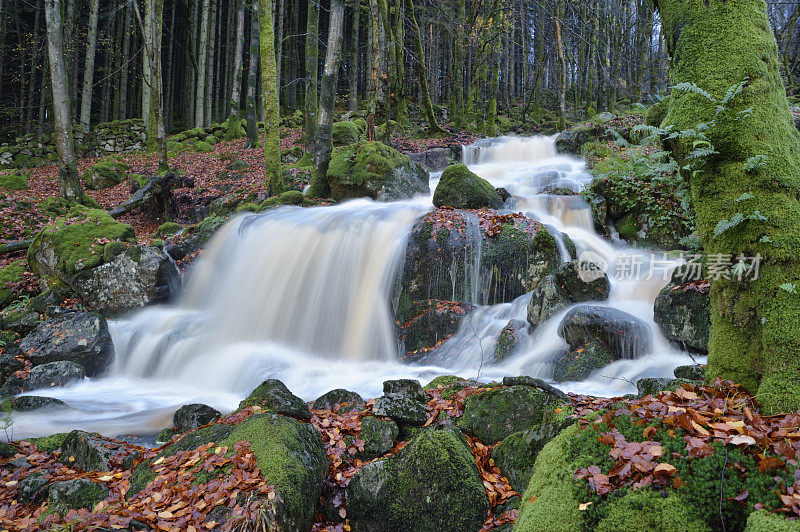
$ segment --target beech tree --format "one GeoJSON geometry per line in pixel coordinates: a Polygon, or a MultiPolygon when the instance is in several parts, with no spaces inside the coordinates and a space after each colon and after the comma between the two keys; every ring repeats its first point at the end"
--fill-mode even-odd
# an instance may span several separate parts
{"type": "Polygon", "coordinates": [[[97,38],[97,28],[99,12],[99,0],[92,0],[90,9],[91,11],[88,32],[88,39],[86,49],[83,86],[82,90],[80,119],[81,125],[84,131],[89,131],[90,127],[92,91],[93,86],[95,57],[97,38]]]}
{"type": "Polygon", "coordinates": [[[279,194],[285,190],[281,168],[280,134],[279,129],[280,123],[274,35],[271,0],[259,0],[258,10],[260,39],[261,79],[264,110],[265,138],[264,144],[267,188],[270,195],[279,194]]]}

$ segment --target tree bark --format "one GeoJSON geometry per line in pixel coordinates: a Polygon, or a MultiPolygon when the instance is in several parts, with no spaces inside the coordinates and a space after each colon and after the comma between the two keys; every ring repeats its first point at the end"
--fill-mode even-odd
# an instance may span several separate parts
{"type": "Polygon", "coordinates": [[[427,72],[424,51],[419,27],[417,22],[413,0],[405,0],[408,9],[408,13],[412,27],[416,58],[417,71],[421,95],[422,105],[425,111],[427,120],[429,125],[429,131],[434,134],[443,132],[443,129],[438,125],[431,101],[427,79],[427,72]]]}
{"type": "Polygon", "coordinates": [[[563,4],[560,0],[556,7],[556,15],[554,19],[555,34],[556,38],[558,63],[559,68],[558,77],[559,105],[559,118],[558,129],[562,130],[566,129],[566,103],[565,103],[567,76],[567,68],[564,50],[564,46],[562,36],[560,19],[563,15],[563,4]]]}
{"type": "Polygon", "coordinates": [[[332,134],[333,114],[336,95],[337,77],[340,63],[343,34],[344,4],[342,0],[331,0],[328,37],[325,62],[323,72],[317,128],[317,137],[315,141],[314,164],[315,168],[308,193],[309,197],[330,197],[330,189],[327,179],[327,172],[333,147],[332,142],[332,134]]]}
{"type": "Polygon", "coordinates": [[[92,0],[90,6],[90,13],[84,70],[81,104],[80,120],[81,126],[87,133],[90,129],[92,94],[97,38],[97,29],[99,13],[99,0],[92,0]]]}
{"type": "Polygon", "coordinates": [[[138,5],[138,0],[134,0],[133,4],[135,13],[142,33],[146,40],[144,52],[148,58],[149,71],[148,76],[151,82],[150,93],[151,112],[149,116],[147,129],[148,143],[158,148],[159,156],[159,171],[164,171],[168,169],[168,163],[164,122],[163,101],[163,88],[160,53],[161,27],[163,20],[163,0],[146,0],[146,8],[147,20],[142,20],[138,5]]]}
{"type": "Polygon", "coordinates": [[[241,90],[243,63],[243,48],[245,36],[244,29],[245,12],[244,11],[244,0],[238,0],[236,35],[236,45],[234,55],[233,80],[231,91],[230,108],[230,112],[226,126],[226,138],[231,139],[243,137],[244,133],[239,116],[241,105],[241,90]]]}
{"type": "Polygon", "coordinates": [[[454,125],[457,130],[463,129],[465,125],[464,106],[464,47],[466,43],[465,27],[466,21],[466,0],[457,0],[456,21],[456,41],[454,49],[453,87],[451,105],[451,111],[454,125]]]}
{"type": "MultiPolygon", "coordinates": [[[[744,257],[749,266],[756,262],[748,257],[761,256],[757,279],[750,277],[739,280],[729,272],[711,282],[711,330],[707,378],[724,377],[741,383],[751,390],[767,412],[786,412],[800,409],[800,295],[800,262],[796,259],[800,243],[800,203],[796,192],[800,187],[800,134],[793,125],[779,68],[776,42],[767,17],[765,2],[758,0],[659,0],[657,4],[670,62],[670,75],[673,85],[691,81],[721,101],[731,87],[743,83],[742,92],[729,103],[730,111],[716,114],[717,104],[692,91],[673,89],[663,126],[673,126],[677,131],[696,127],[697,123],[714,121],[706,134],[718,154],[710,157],[688,180],[698,227],[708,258],[744,257]],[[718,223],[757,212],[761,214],[720,232],[718,223]],[[744,162],[757,155],[766,158],[758,168],[747,170],[744,162]],[[749,117],[743,118],[739,112],[750,108],[749,117]]],[[[694,148],[690,143],[671,146],[679,160],[694,148]]]]}
{"type": "Polygon", "coordinates": [[[210,0],[203,0],[199,33],[198,52],[198,59],[196,88],[194,126],[197,127],[203,127],[204,123],[206,88],[206,78],[208,63],[208,41],[210,10],[210,0]]]}
{"type": "Polygon", "coordinates": [[[370,33],[371,47],[370,52],[371,62],[370,73],[368,83],[368,111],[366,119],[366,135],[368,141],[376,141],[375,118],[377,103],[378,79],[380,62],[379,39],[379,29],[381,24],[378,4],[378,0],[369,0],[370,12],[370,33]]]}
{"type": "Polygon", "coordinates": [[[45,0],[45,15],[48,37],[48,52],[51,75],[51,84],[53,92],[53,108],[55,139],[58,158],[60,185],[60,195],[69,201],[83,203],[84,195],[78,175],[71,124],[71,113],[69,93],[64,58],[64,49],[61,14],[61,0],[45,0]]]}
{"type": "Polygon", "coordinates": [[[285,187],[281,170],[280,134],[280,116],[279,109],[273,20],[271,0],[259,0],[259,29],[262,89],[264,108],[265,138],[264,148],[265,152],[265,175],[267,186],[267,191],[270,196],[282,193],[285,187]]]}
{"type": "Polygon", "coordinates": [[[304,140],[307,153],[313,153],[313,141],[315,137],[315,130],[317,121],[318,99],[318,92],[319,38],[319,0],[308,0],[308,14],[305,41],[305,62],[306,78],[305,83],[304,140]]]}
{"type": "Polygon", "coordinates": [[[361,5],[360,0],[352,0],[352,26],[351,30],[349,66],[348,73],[349,73],[348,110],[353,113],[358,112],[358,78],[359,70],[358,66],[359,62],[359,33],[361,5]]]}
{"type": "Polygon", "coordinates": [[[256,148],[260,146],[257,122],[257,73],[259,57],[259,43],[258,0],[253,0],[251,18],[251,32],[246,104],[247,124],[247,141],[244,148],[256,148]]]}

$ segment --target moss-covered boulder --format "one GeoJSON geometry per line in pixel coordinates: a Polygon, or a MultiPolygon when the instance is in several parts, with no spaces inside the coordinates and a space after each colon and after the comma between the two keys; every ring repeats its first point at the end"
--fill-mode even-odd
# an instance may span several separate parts
{"type": "Polygon", "coordinates": [[[491,457],[502,473],[509,481],[516,491],[523,494],[527,487],[533,473],[535,461],[539,453],[549,441],[558,435],[564,427],[564,422],[557,421],[550,423],[545,423],[529,430],[512,433],[501,441],[492,451],[491,457]]]}
{"type": "Polygon", "coordinates": [[[363,450],[359,450],[354,457],[366,461],[382,456],[392,448],[399,433],[399,426],[393,421],[380,419],[373,416],[369,416],[361,419],[361,429],[360,438],[364,443],[363,450]]]}
{"type": "Polygon", "coordinates": [[[292,394],[282,382],[276,379],[267,379],[251,392],[239,405],[240,410],[250,406],[257,406],[264,410],[270,411],[308,421],[311,417],[311,412],[307,404],[300,398],[292,394]]]}
{"type": "Polygon", "coordinates": [[[710,294],[707,286],[694,283],[687,283],[682,285],[669,284],[657,295],[654,306],[654,319],[667,339],[679,343],[685,348],[707,354],[711,327],[710,318],[710,294]]]}
{"type": "Polygon", "coordinates": [[[558,333],[571,347],[576,348],[592,341],[599,341],[606,347],[615,359],[637,359],[650,349],[650,330],[644,322],[633,316],[615,308],[590,305],[580,305],[570,310],[563,319],[558,328],[558,333]]]}
{"type": "Polygon", "coordinates": [[[484,443],[491,445],[499,442],[508,436],[516,432],[528,430],[550,421],[554,418],[556,410],[561,403],[558,399],[551,395],[527,386],[513,386],[493,389],[468,397],[464,403],[464,412],[456,423],[460,429],[475,436],[484,443]]]}
{"type": "Polygon", "coordinates": [[[98,190],[108,188],[117,185],[126,179],[126,173],[131,169],[127,164],[117,161],[107,161],[97,163],[86,169],[81,177],[86,187],[93,190],[98,190]]]}
{"type": "Polygon", "coordinates": [[[373,414],[384,417],[389,417],[400,425],[421,426],[426,422],[428,417],[427,410],[424,403],[404,395],[385,395],[376,399],[372,410],[373,414]]]}
{"type": "Polygon", "coordinates": [[[47,498],[48,492],[45,488],[50,482],[42,473],[34,473],[19,481],[18,487],[18,499],[25,504],[39,504],[47,498]]]}
{"type": "Polygon", "coordinates": [[[674,376],[679,379],[703,381],[705,380],[706,365],[702,364],[695,364],[691,365],[678,366],[673,372],[674,376]]]}
{"type": "Polygon", "coordinates": [[[104,260],[104,248],[113,242],[135,243],[135,233],[132,226],[118,222],[104,211],[77,206],[70,210],[68,214],[45,227],[35,238],[28,250],[27,259],[31,271],[40,277],[49,278],[70,285],[76,273],[99,266],[104,260]]]}
{"type": "MultiPolygon", "coordinates": [[[[276,518],[269,526],[281,531],[309,530],[314,520],[314,514],[328,469],[328,460],[321,437],[311,425],[274,413],[252,415],[237,425],[218,423],[190,432],[163,448],[155,458],[141,462],[133,471],[128,497],[137,493],[156,477],[156,473],[152,470],[153,462],[162,457],[169,457],[181,451],[191,450],[211,441],[232,451],[238,441],[248,441],[259,468],[266,481],[276,492],[275,500],[276,518]]],[[[202,483],[224,474],[224,470],[207,472],[195,469],[193,473],[196,483],[202,483]]]]}
{"type": "Polygon", "coordinates": [[[528,326],[527,322],[520,320],[510,320],[500,333],[496,345],[494,355],[490,362],[497,363],[501,362],[513,354],[517,349],[523,335],[527,330],[528,326]]]}
{"type": "Polygon", "coordinates": [[[17,397],[11,400],[11,410],[18,412],[27,412],[39,410],[62,408],[67,407],[66,403],[56,398],[41,396],[26,395],[17,397]]]}
{"type": "Polygon", "coordinates": [[[75,480],[60,481],[54,482],[49,485],[48,492],[48,505],[56,511],[60,513],[65,514],[68,510],[86,508],[91,511],[97,503],[104,499],[108,496],[109,492],[107,488],[101,484],[92,481],[88,479],[73,479],[75,480]]]}
{"type": "Polygon", "coordinates": [[[272,197],[268,198],[261,203],[259,207],[260,211],[284,205],[289,205],[302,206],[306,202],[303,193],[297,190],[291,190],[272,197]]]}
{"type": "Polygon", "coordinates": [[[118,446],[99,435],[78,430],[71,431],[60,445],[61,451],[59,461],[67,466],[87,471],[108,471],[119,466],[127,453],[118,446]]]}
{"type": "Polygon", "coordinates": [[[324,410],[339,411],[343,412],[352,410],[359,409],[364,405],[365,401],[358,393],[342,389],[334,389],[322,395],[313,402],[312,407],[315,410],[324,410]]]}
{"type": "Polygon", "coordinates": [[[338,121],[333,124],[332,129],[332,142],[335,147],[343,146],[357,143],[360,135],[360,130],[357,124],[351,121],[338,121]]]}
{"type": "Polygon", "coordinates": [[[85,369],[79,364],[72,361],[63,360],[61,361],[51,362],[39,365],[32,368],[27,378],[24,379],[23,390],[28,391],[53,387],[59,387],[68,385],[83,380],[85,376],[85,369]]]}
{"type": "Polygon", "coordinates": [[[185,432],[196,429],[202,426],[215,421],[221,417],[221,413],[217,410],[207,405],[194,403],[181,406],[173,416],[173,425],[175,430],[179,432],[185,432]]]}
{"type": "Polygon", "coordinates": [[[174,235],[181,231],[183,228],[180,224],[173,222],[166,222],[159,226],[155,232],[154,236],[161,238],[174,235]]]}
{"type": "Polygon", "coordinates": [[[181,285],[181,275],[174,262],[164,251],[152,246],[135,246],[107,262],[90,270],[78,272],[73,278],[71,284],[77,294],[89,305],[105,315],[112,316],[131,311],[153,303],[166,301],[177,293],[181,285]]]}
{"type": "Polygon", "coordinates": [[[429,194],[428,175],[420,164],[411,162],[409,157],[380,142],[374,142],[364,142],[338,147],[333,150],[327,176],[333,198],[338,201],[350,198],[369,197],[381,201],[412,198],[415,194],[429,194]]]}
{"type": "Polygon", "coordinates": [[[114,348],[106,320],[97,314],[81,312],[71,312],[56,316],[41,323],[21,341],[20,348],[34,366],[57,361],[70,361],[81,365],[86,371],[86,375],[92,377],[103,371],[113,358],[114,348]]]}
{"type": "Polygon", "coordinates": [[[475,307],[471,305],[458,303],[458,302],[431,299],[420,301],[414,301],[399,319],[403,320],[407,316],[411,319],[399,323],[400,333],[400,338],[403,343],[407,361],[414,361],[423,356],[435,346],[446,340],[457,331],[463,317],[475,307]]]}
{"type": "Polygon", "coordinates": [[[553,380],[557,382],[580,381],[587,379],[594,372],[606,366],[614,361],[614,357],[605,346],[605,345],[598,341],[591,341],[586,344],[570,350],[556,360],[553,371],[553,380]]]}
{"type": "Polygon", "coordinates": [[[347,514],[353,532],[373,530],[396,530],[472,532],[480,529],[489,511],[488,500],[473,458],[461,433],[451,426],[431,428],[421,433],[395,455],[369,464],[356,473],[347,489],[347,514]]]}
{"type": "Polygon", "coordinates": [[[674,391],[682,384],[691,384],[691,380],[678,378],[674,379],[666,378],[649,378],[641,378],[636,381],[637,393],[640,398],[647,395],[657,396],[661,391],[674,391]]]}
{"type": "Polygon", "coordinates": [[[436,207],[448,206],[459,209],[480,209],[485,208],[498,209],[502,208],[504,202],[500,195],[489,182],[472,172],[463,164],[455,164],[447,167],[444,171],[434,193],[433,202],[436,207]]]}
{"type": "Polygon", "coordinates": [[[210,153],[213,151],[213,147],[211,143],[204,141],[199,141],[194,143],[193,148],[195,152],[200,153],[210,153]]]}
{"type": "Polygon", "coordinates": [[[11,263],[0,270],[0,309],[4,308],[14,302],[14,292],[11,286],[15,283],[21,281],[26,270],[26,264],[22,259],[11,263]]]}
{"type": "Polygon", "coordinates": [[[26,190],[28,187],[28,183],[29,173],[19,170],[15,170],[9,173],[4,173],[0,174],[0,188],[17,191],[22,190],[26,190]]]}

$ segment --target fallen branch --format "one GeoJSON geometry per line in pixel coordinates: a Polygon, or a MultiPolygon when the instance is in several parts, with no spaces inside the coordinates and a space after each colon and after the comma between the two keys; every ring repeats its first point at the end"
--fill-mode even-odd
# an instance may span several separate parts
{"type": "Polygon", "coordinates": [[[169,220],[173,219],[172,189],[193,186],[193,180],[170,170],[164,174],[155,176],[143,186],[136,191],[129,199],[109,212],[112,217],[117,218],[138,208],[142,208],[169,220]]]}
{"type": "Polygon", "coordinates": [[[565,400],[569,400],[569,397],[565,393],[551,385],[540,379],[527,376],[519,376],[515,377],[503,377],[503,385],[508,386],[520,385],[532,387],[565,400]]]}
{"type": "Polygon", "coordinates": [[[26,239],[28,240],[23,240],[0,245],[0,255],[8,254],[20,251],[27,250],[33,242],[33,239],[26,239]]]}

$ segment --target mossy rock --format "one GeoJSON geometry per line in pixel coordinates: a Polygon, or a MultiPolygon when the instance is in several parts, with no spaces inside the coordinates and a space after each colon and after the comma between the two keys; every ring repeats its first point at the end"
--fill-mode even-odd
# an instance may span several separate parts
{"type": "Polygon", "coordinates": [[[706,365],[702,364],[694,364],[692,365],[686,365],[677,367],[673,372],[674,376],[679,379],[694,380],[701,381],[705,380],[706,365]]]}
{"type": "Polygon", "coordinates": [[[692,384],[692,381],[685,379],[678,378],[674,379],[666,378],[642,378],[636,381],[637,392],[640,398],[649,395],[656,396],[663,391],[673,391],[683,384],[692,384]]]}
{"type": "Polygon", "coordinates": [[[508,324],[502,330],[498,338],[492,362],[497,363],[501,362],[514,353],[518,345],[521,333],[528,328],[528,324],[521,320],[510,320],[508,324]]]}
{"type": "Polygon", "coordinates": [[[475,436],[485,444],[491,445],[499,442],[513,433],[531,429],[551,420],[557,407],[560,403],[554,396],[527,386],[512,386],[490,390],[468,397],[464,403],[464,412],[456,423],[460,429],[475,436]]]}
{"type": "Polygon", "coordinates": [[[218,144],[221,140],[216,136],[214,135],[210,135],[206,137],[205,142],[212,145],[218,144]]]}
{"type": "Polygon", "coordinates": [[[48,489],[48,505],[60,513],[64,514],[71,509],[76,509],[85,508],[92,510],[96,504],[107,497],[109,493],[108,489],[103,485],[92,481],[88,479],[73,479],[75,480],[61,481],[51,483],[48,489]]]}
{"type": "Polygon", "coordinates": [[[294,146],[281,151],[281,160],[283,164],[295,165],[306,155],[305,151],[302,147],[298,146],[294,146]]]}
{"type": "Polygon", "coordinates": [[[36,438],[31,438],[30,442],[34,444],[38,449],[44,452],[51,453],[60,448],[69,435],[71,433],[58,433],[52,435],[36,438]]]}
{"type": "Polygon", "coordinates": [[[470,171],[465,164],[455,164],[447,167],[444,171],[434,193],[433,202],[436,207],[448,206],[460,209],[480,209],[484,208],[501,209],[504,203],[500,195],[489,182],[470,171]]]}
{"type": "Polygon", "coordinates": [[[645,115],[645,124],[652,127],[660,127],[667,114],[669,106],[669,98],[667,97],[655,103],[650,107],[648,109],[645,115]]]}
{"type": "MultiPolygon", "coordinates": [[[[248,441],[260,470],[266,481],[275,491],[276,522],[269,524],[280,530],[305,530],[310,529],[325,477],[328,471],[328,460],[320,434],[310,425],[273,413],[252,415],[238,425],[217,423],[186,434],[181,438],[165,446],[154,460],[141,462],[133,471],[128,498],[142,490],[156,476],[151,463],[161,457],[170,457],[178,452],[194,449],[206,443],[213,442],[232,451],[238,441],[248,441]]],[[[197,484],[225,473],[223,471],[204,472],[196,469],[193,473],[197,484]]]]}
{"type": "Polygon", "coordinates": [[[17,191],[22,190],[26,190],[28,187],[28,179],[31,174],[17,170],[13,172],[4,174],[0,174],[0,188],[17,191]]]}
{"type": "Polygon", "coordinates": [[[41,277],[51,277],[69,285],[74,275],[78,272],[96,267],[103,263],[103,248],[111,241],[136,243],[135,233],[132,226],[118,222],[103,210],[89,209],[82,206],[74,206],[66,216],[58,219],[43,229],[35,238],[28,250],[27,258],[31,271],[41,277]]]}
{"type": "Polygon", "coordinates": [[[357,143],[360,135],[360,129],[353,121],[340,121],[334,123],[332,127],[332,142],[335,147],[343,146],[357,143]]]}
{"type": "Polygon", "coordinates": [[[291,190],[266,199],[260,205],[259,210],[264,210],[283,205],[289,205],[302,206],[305,202],[305,198],[302,192],[295,190],[291,190]]]}
{"type": "Polygon", "coordinates": [[[252,202],[245,202],[236,207],[235,212],[239,213],[240,212],[249,212],[254,213],[259,211],[260,207],[258,203],[252,202]]]}
{"type": "Polygon", "coordinates": [[[127,164],[116,161],[97,162],[83,173],[82,179],[86,187],[93,190],[98,190],[108,188],[116,185],[123,181],[126,177],[126,173],[130,168],[127,164]]]}
{"type": "Polygon", "coordinates": [[[213,151],[213,147],[210,143],[203,141],[199,141],[193,144],[193,148],[195,152],[200,153],[210,153],[213,151]]]}
{"type": "Polygon", "coordinates": [[[311,417],[311,412],[307,404],[300,398],[292,394],[282,382],[276,379],[267,379],[251,392],[239,405],[239,410],[243,409],[250,406],[259,406],[261,409],[283,414],[303,420],[309,420],[311,417]]]}
{"type": "Polygon", "coordinates": [[[240,171],[249,168],[250,164],[240,160],[234,160],[226,165],[226,169],[232,171],[240,171]]]}
{"type": "Polygon", "coordinates": [[[396,530],[472,532],[480,529],[489,511],[488,500],[472,456],[462,434],[451,425],[426,429],[395,455],[369,464],[357,472],[347,488],[347,513],[353,530],[396,530]]]}
{"type": "Polygon", "coordinates": [[[556,361],[553,372],[553,380],[560,383],[570,381],[581,381],[586,379],[594,372],[610,364],[614,359],[612,355],[606,347],[601,343],[597,341],[592,341],[566,353],[556,361]]]}
{"type": "Polygon", "coordinates": [[[501,472],[509,481],[516,491],[523,494],[533,474],[536,458],[545,445],[560,433],[565,423],[569,424],[571,422],[561,422],[545,423],[535,428],[525,431],[516,432],[503,439],[493,450],[491,456],[494,462],[499,468],[501,472]]]}
{"type": "Polygon", "coordinates": [[[424,390],[434,390],[441,386],[444,388],[446,388],[456,383],[465,382],[465,379],[455,375],[441,375],[431,380],[428,384],[423,387],[424,390]]]}
{"type": "Polygon", "coordinates": [[[693,283],[683,286],[672,284],[668,284],[657,296],[654,305],[654,319],[667,339],[679,343],[685,348],[707,354],[710,337],[711,322],[710,315],[710,293],[699,291],[693,283]]]}
{"type": "Polygon", "coordinates": [[[26,269],[26,264],[24,260],[18,260],[8,265],[0,270],[0,309],[4,308],[14,301],[14,294],[11,288],[9,288],[9,284],[15,283],[21,280],[26,269]]]}
{"type": "Polygon", "coordinates": [[[150,179],[146,176],[139,174],[132,173],[128,175],[129,179],[136,183],[139,187],[143,187],[148,183],[150,179]]]}
{"type": "Polygon", "coordinates": [[[162,237],[174,235],[180,232],[183,228],[181,225],[173,222],[166,222],[158,227],[154,234],[157,237],[162,237]]]}
{"type": "Polygon", "coordinates": [[[366,401],[358,393],[342,389],[334,389],[322,395],[313,402],[312,408],[316,410],[327,410],[343,412],[361,409],[366,401]]]}

